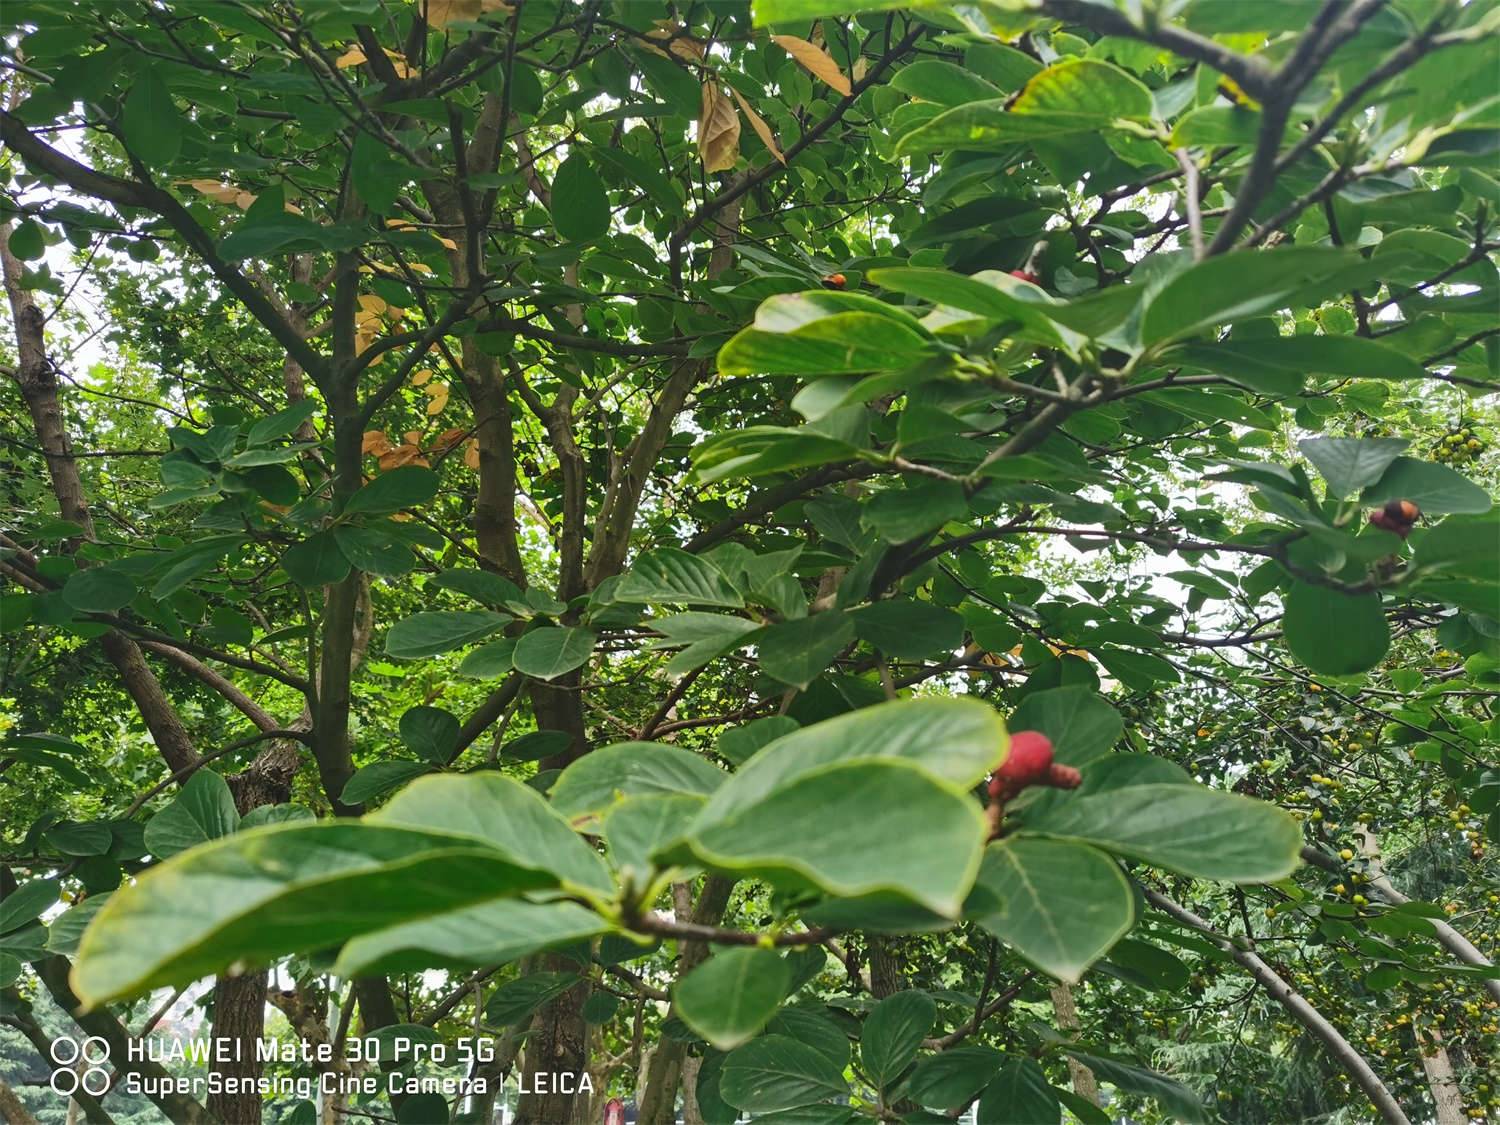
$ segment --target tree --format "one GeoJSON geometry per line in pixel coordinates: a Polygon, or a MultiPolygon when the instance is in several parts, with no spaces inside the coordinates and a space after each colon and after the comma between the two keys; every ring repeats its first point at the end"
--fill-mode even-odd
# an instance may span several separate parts
{"type": "MultiPolygon", "coordinates": [[[[411,1121],[486,1120],[508,1079],[525,1122],[596,1121],[611,1094],[636,1095],[645,1120],[817,1120],[923,1120],[976,1103],[980,1121],[1106,1119],[1098,1104],[1192,1121],[1348,1111],[1396,1122],[1483,1105],[1495,1078],[1495,911],[1500,565],[1491,438],[1497,380],[1492,4],[1363,1],[1174,7],[1173,17],[1066,0],[964,6],[789,0],[675,6],[443,0],[77,9],[17,0],[7,9],[3,266],[14,334],[1,436],[14,469],[2,551],[10,726],[0,979],[19,1030],[41,991],[123,1059],[125,1037],[185,985],[222,1037],[260,1040],[271,1001],[291,1034],[329,1050],[291,1070],[385,1079],[322,1105],[411,1121]],[[399,1045],[445,1045],[456,1071],[399,1045]],[[1144,988],[1169,1012],[1133,1016],[1144,988]]],[[[315,1109],[251,1090],[154,1096],[170,1121],[313,1120],[315,1109]]],[[[265,1077],[251,1050],[231,1076],[265,1077]]]]}

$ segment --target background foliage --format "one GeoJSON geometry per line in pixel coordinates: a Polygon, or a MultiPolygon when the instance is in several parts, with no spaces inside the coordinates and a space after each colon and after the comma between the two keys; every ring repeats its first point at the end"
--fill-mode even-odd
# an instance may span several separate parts
{"type": "Polygon", "coordinates": [[[1500,520],[1495,513],[1497,8],[1426,0],[1118,5],[1062,0],[933,4],[424,1],[79,7],[15,0],[6,7],[0,255],[11,317],[0,418],[4,479],[0,969],[5,1113],[63,1121],[65,1103],[31,1084],[60,1028],[123,1042],[153,1029],[328,1044],[335,1060],[231,1067],[244,1079],[392,1072],[394,1093],[320,1099],[244,1094],[79,1097],[89,1121],[487,1120],[528,1074],[589,1076],[518,1095],[522,1121],[596,1121],[609,1096],[635,1098],[643,1121],[938,1121],[972,1106],[978,1122],[1479,1120],[1497,1104],[1496,842],[1500,840],[1500,520]],[[1005,788],[1008,730],[1041,732],[1080,786],[1005,788]],[[392,1054],[397,1037],[451,1045],[482,1034],[496,1055],[445,1067],[392,1054]],[[407,1091],[403,1075],[483,1078],[474,1097],[407,1091]]]}

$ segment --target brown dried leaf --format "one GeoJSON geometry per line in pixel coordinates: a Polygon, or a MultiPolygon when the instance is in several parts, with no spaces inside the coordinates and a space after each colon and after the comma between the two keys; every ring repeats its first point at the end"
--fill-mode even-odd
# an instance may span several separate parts
{"type": "Polygon", "coordinates": [[[702,86],[702,107],[698,124],[698,144],[705,171],[714,172],[732,169],[738,157],[740,124],[732,103],[718,92],[715,84],[711,82],[702,86]]]}
{"type": "Polygon", "coordinates": [[[363,51],[357,47],[352,47],[335,61],[336,68],[343,69],[365,63],[367,59],[363,51]]]}
{"type": "Polygon", "coordinates": [[[465,465],[470,468],[477,470],[480,465],[480,453],[478,439],[471,439],[467,445],[463,459],[465,465]]]}
{"type": "Polygon", "coordinates": [[[434,372],[430,369],[421,369],[414,371],[411,377],[412,384],[419,387],[425,385],[431,378],[434,372]]]}
{"type": "Polygon", "coordinates": [[[444,431],[435,438],[430,451],[437,453],[445,453],[454,448],[461,443],[468,433],[468,429],[461,427],[456,427],[444,431]]]}
{"type": "Polygon", "coordinates": [[[812,43],[794,36],[776,35],[770,39],[789,53],[798,63],[841,95],[848,96],[852,91],[851,84],[834,60],[822,49],[812,43]]]}
{"type": "Polygon", "coordinates": [[[422,455],[422,451],[416,445],[404,445],[394,448],[379,458],[379,466],[382,471],[388,471],[392,469],[414,464],[428,467],[428,462],[422,455]]]}
{"type": "Polygon", "coordinates": [[[731,86],[730,92],[738,106],[748,119],[752,128],[769,152],[782,164],[786,166],[786,159],[776,142],[774,135],[769,126],[754,110],[738,90],[731,86]]]}
{"type": "Polygon", "coordinates": [[[383,456],[394,448],[387,435],[383,430],[365,431],[362,441],[362,453],[368,455],[383,456]]]}

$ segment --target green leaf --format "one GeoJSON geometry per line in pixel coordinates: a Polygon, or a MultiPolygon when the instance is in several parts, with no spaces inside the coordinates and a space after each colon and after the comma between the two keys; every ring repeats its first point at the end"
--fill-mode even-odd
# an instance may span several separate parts
{"type": "Polygon", "coordinates": [[[718,1049],[728,1051],[748,1041],[760,1031],[775,1013],[791,985],[791,971],[785,960],[772,950],[749,947],[742,947],[718,953],[695,968],[679,981],[673,991],[674,1009],[687,1025],[718,1049]]]}
{"type": "Polygon", "coordinates": [[[708,796],[728,779],[725,773],[698,755],[678,747],[648,742],[627,742],[601,748],[582,757],[565,768],[551,791],[551,803],[559,814],[570,819],[599,814],[622,798],[643,795],[680,794],[708,796]]]}
{"type": "Polygon", "coordinates": [[[538,679],[550,680],[580,667],[590,658],[597,637],[583,628],[558,626],[534,629],[520,637],[511,657],[516,670],[538,679]]]}
{"type": "Polygon", "coordinates": [[[899,659],[918,660],[938,654],[949,655],[963,645],[964,619],[954,611],[928,603],[905,598],[895,598],[874,603],[852,612],[856,634],[883,652],[899,659]]]}
{"type": "Polygon", "coordinates": [[[248,445],[255,446],[292,434],[305,422],[309,421],[317,412],[318,404],[312,400],[304,400],[254,423],[247,432],[246,439],[248,445]]]}
{"type": "Polygon", "coordinates": [[[349,525],[338,525],[331,530],[340,551],[354,569],[385,577],[398,577],[412,570],[416,564],[415,557],[406,545],[377,530],[349,525]]]}
{"type": "Polygon", "coordinates": [[[978,1103],[976,1121],[1003,1121],[1011,1125],[1057,1125],[1061,1117],[1061,1103],[1036,1060],[1023,1055],[1007,1055],[998,1074],[985,1089],[978,1103]]]}
{"type": "Polygon", "coordinates": [[[432,706],[417,706],[407,710],[402,714],[399,724],[400,737],[405,745],[424,759],[435,764],[444,764],[451,758],[459,739],[460,731],[459,721],[447,711],[432,706]]]}
{"type": "Polygon", "coordinates": [[[602,181],[582,153],[574,151],[559,167],[552,182],[550,208],[555,229],[560,237],[571,242],[591,242],[603,237],[610,228],[610,207],[602,181]]]}
{"type": "MultiPolygon", "coordinates": [[[[728,815],[710,815],[708,807],[690,827],[684,845],[702,864],[722,871],[753,874],[787,889],[812,887],[834,896],[894,895],[948,918],[956,916],[978,868],[985,829],[979,807],[968,795],[902,758],[837,763],[804,774],[752,803],[730,801],[728,815]],[[915,837],[923,840],[922,849],[909,846],[915,837]],[[884,810],[881,816],[869,815],[872,809],[884,810]]],[[[710,806],[735,786],[722,785],[710,806]]]]}
{"type": "Polygon", "coordinates": [[[602,832],[608,843],[610,857],[617,870],[633,878],[636,886],[644,886],[655,867],[651,857],[680,838],[684,824],[691,822],[703,805],[702,797],[683,795],[650,795],[627,797],[610,806],[603,818],[602,832]]]}
{"type": "Polygon", "coordinates": [[[62,598],[70,607],[81,612],[111,613],[127,605],[135,596],[137,589],[133,580],[117,570],[96,566],[74,572],[67,580],[62,591],[62,598]]]}
{"type": "Polygon", "coordinates": [[[921,537],[950,521],[964,518],[969,512],[968,502],[962,486],[956,482],[942,481],[924,481],[919,484],[880,492],[869,501],[865,508],[864,521],[888,543],[902,543],[921,537]]]}
{"type": "Polygon", "coordinates": [[[1242,250],[1206,259],[1176,274],[1147,304],[1142,323],[1142,342],[1149,344],[1190,336],[1211,327],[1248,318],[1289,305],[1298,293],[1314,283],[1324,282],[1360,262],[1352,252],[1333,248],[1296,246],[1269,250],[1242,250]]]}
{"type": "Polygon", "coordinates": [[[574,747],[574,736],[564,731],[541,730],[528,733],[507,742],[501,748],[501,756],[510,761],[536,761],[567,752],[574,747]]]}
{"type": "Polygon", "coordinates": [[[384,515],[425,505],[436,496],[440,479],[431,469],[416,465],[406,465],[381,473],[355,493],[345,505],[344,514],[384,515]]]}
{"type": "Polygon", "coordinates": [[[1313,671],[1331,675],[1348,675],[1364,671],[1377,665],[1389,648],[1390,633],[1379,593],[1373,592],[1352,595],[1297,580],[1286,597],[1283,623],[1287,644],[1300,662],[1313,671]]]}
{"type": "Polygon", "coordinates": [[[1302,833],[1298,824],[1285,810],[1261,801],[1192,784],[1154,783],[1127,786],[1092,795],[1073,794],[1043,805],[1024,823],[1022,834],[1083,842],[1189,876],[1243,883],[1273,882],[1288,875],[1298,867],[1302,833]]]}
{"type": "Polygon", "coordinates": [[[1397,457],[1389,466],[1381,477],[1361,494],[1361,503],[1373,507],[1383,505],[1391,500],[1406,499],[1415,502],[1426,514],[1480,514],[1490,510],[1493,501],[1484,489],[1446,466],[1407,457],[1397,457]]]}
{"type": "Polygon", "coordinates": [[[504,1027],[518,1024],[543,1005],[561,996],[575,986],[581,978],[576,973],[542,972],[529,974],[508,982],[497,989],[485,1006],[485,1021],[493,1026],[504,1027]]]}
{"type": "Polygon", "coordinates": [[[300,587],[315,588],[341,581],[350,573],[350,562],[341,548],[337,536],[331,531],[319,531],[289,548],[282,554],[281,565],[286,572],[300,587]]]}
{"type": "Polygon", "coordinates": [[[1133,893],[1118,864],[1097,849],[1077,843],[1012,837],[989,846],[965,913],[1043,971],[1073,984],[1130,929],[1135,920],[1133,893]]]}
{"type": "Polygon", "coordinates": [[[1147,942],[1125,939],[1116,944],[1103,968],[1121,979],[1138,986],[1156,990],[1179,991],[1189,986],[1191,973],[1187,965],[1171,953],[1147,942]]]}
{"type": "Polygon", "coordinates": [[[416,659],[438,655],[482,638],[505,626],[510,618],[490,611],[428,611],[408,617],[392,626],[387,634],[385,645],[387,655],[397,659],[416,659]]]}
{"type": "Polygon", "coordinates": [[[758,751],[773,742],[799,729],[797,721],[787,716],[770,716],[765,718],[753,720],[745,725],[727,730],[720,735],[715,748],[718,754],[736,766],[741,766],[758,751]]]}
{"type": "Polygon", "coordinates": [[[56,879],[34,879],[20,885],[0,900],[0,934],[7,933],[33,921],[59,901],[60,885],[56,879]]]}
{"type": "Polygon", "coordinates": [[[1378,481],[1391,463],[1405,450],[1410,443],[1403,439],[1375,438],[1360,439],[1323,437],[1300,440],[1297,447],[1319,472],[1327,484],[1330,497],[1344,498],[1378,481]]]}
{"type": "Polygon", "coordinates": [[[997,1050],[982,1046],[961,1046],[926,1056],[919,1060],[909,1080],[907,1088],[909,1096],[918,1103],[935,1109],[950,1110],[964,1106],[993,1080],[1004,1058],[997,1050]]]}
{"type": "Polygon", "coordinates": [[[1189,344],[1173,349],[1166,358],[1170,361],[1223,374],[1248,388],[1269,395],[1292,395],[1300,391],[1307,375],[1314,373],[1370,379],[1415,380],[1425,377],[1425,369],[1412,358],[1388,346],[1357,336],[1282,336],[1204,344],[1189,344]]]}
{"type": "Polygon", "coordinates": [[[524,862],[482,842],[370,823],[332,822],[282,825],[233,834],[192,849],[145,871],[113,894],[83,936],[72,980],[83,1003],[98,1004],[217,973],[232,963],[262,964],[278,956],[334,946],[363,932],[478,901],[557,885],[545,854],[524,862]]]}
{"type": "Polygon", "coordinates": [[[1002,91],[981,77],[956,64],[936,59],[920,59],[897,70],[888,83],[891,87],[917,98],[950,107],[974,101],[988,100],[1001,96],[1002,91]]]}
{"type": "Polygon", "coordinates": [[[258,806],[240,818],[239,830],[244,831],[261,826],[288,823],[306,822],[317,819],[312,810],[304,806],[290,803],[258,806]]]}
{"type": "Polygon", "coordinates": [[[1416,543],[1415,564],[1421,568],[1434,568],[1451,575],[1455,574],[1483,579],[1492,578],[1500,569],[1500,515],[1494,512],[1480,516],[1452,516],[1424,532],[1416,543]]]}
{"type": "Polygon", "coordinates": [[[928,698],[886,702],[799,729],[768,743],[737,771],[710,799],[704,811],[705,821],[734,812],[815,769],[834,764],[869,760],[904,759],[920,765],[924,771],[965,791],[980,782],[1003,760],[1009,743],[1004,723],[994,709],[974,699],[928,698]]]}
{"type": "Polygon", "coordinates": [[[920,990],[906,990],[883,999],[874,1008],[864,1022],[860,1043],[861,1059],[865,1069],[878,1086],[886,1088],[896,1081],[915,1058],[918,1049],[935,1024],[937,1015],[936,1005],[931,996],[920,990]]]}
{"type": "Polygon", "coordinates": [[[744,605],[742,597],[719,568],[707,560],[674,548],[662,548],[640,556],[613,590],[614,599],[621,602],[663,604],[707,605],[738,608],[744,605]]]}
{"type": "Polygon", "coordinates": [[[231,791],[223,778],[212,770],[200,769],[185,782],[170,804],[150,819],[145,826],[145,846],[156,858],[165,859],[202,843],[228,835],[238,828],[240,820],[231,791]]]}
{"type": "Polygon", "coordinates": [[[825,670],[833,659],[855,639],[855,625],[852,616],[836,609],[803,618],[770,626],[762,633],[758,642],[759,661],[762,671],[777,680],[804,690],[825,670]]]}
{"type": "Polygon", "coordinates": [[[1069,1055],[1092,1070],[1099,1080],[1111,1083],[1130,1093],[1156,1100],[1169,1114],[1190,1125],[1205,1125],[1210,1119],[1198,1096],[1190,1089],[1156,1072],[1095,1054],[1074,1050],[1067,1050],[1069,1055]]]}
{"type": "Polygon", "coordinates": [[[1033,730],[1046,735],[1053,745],[1056,759],[1059,763],[1081,768],[1106,755],[1123,733],[1124,724],[1119,712],[1094,690],[1081,686],[1066,686],[1033,693],[1026,697],[1011,715],[1007,724],[1012,731],[1033,730]]]}
{"type": "Polygon", "coordinates": [[[731,1105],[754,1114],[799,1108],[847,1095],[848,1087],[842,1072],[826,1055],[814,1048],[784,1035],[766,1035],[738,1047],[725,1058],[719,1084],[720,1096],[731,1105]]]}
{"type": "Polygon", "coordinates": [[[870,271],[870,280],[886,288],[918,297],[938,305],[969,312],[995,322],[1013,322],[1020,325],[1026,338],[1061,346],[1064,338],[1046,312],[1052,299],[1038,287],[998,270],[987,270],[968,276],[945,270],[902,267],[887,267],[870,271]]]}
{"type": "Polygon", "coordinates": [[[458,591],[490,607],[505,607],[509,602],[522,600],[522,592],[514,583],[500,575],[488,571],[469,568],[452,568],[443,571],[431,580],[437,586],[458,591]]]}
{"type": "Polygon", "coordinates": [[[1015,97],[972,102],[950,109],[902,137],[896,148],[898,155],[919,155],[948,150],[991,150],[1019,142],[1102,132],[1119,120],[1149,121],[1155,112],[1150,90],[1131,74],[1101,60],[1073,57],[1063,59],[1034,75],[1015,97]]]}
{"type": "Polygon", "coordinates": [[[46,948],[48,952],[64,955],[70,958],[76,957],[79,942],[86,928],[110,897],[112,892],[92,894],[82,902],[65,911],[53,920],[48,927],[46,948]]]}
{"type": "Polygon", "coordinates": [[[481,842],[504,853],[545,867],[552,875],[581,889],[608,895],[615,886],[602,859],[534,789],[510,777],[491,772],[462,775],[454,774],[429,775],[410,785],[366,820],[373,823],[430,831],[481,842]]]}
{"type": "Polygon", "coordinates": [[[350,159],[350,175],[356,190],[361,198],[374,212],[383,214],[391,210],[402,188],[410,177],[410,169],[383,140],[368,129],[362,128],[357,131],[350,159]]]}
{"type": "Polygon", "coordinates": [[[186,123],[173,102],[171,96],[156,67],[150,67],[141,74],[125,98],[121,124],[127,146],[146,166],[160,168],[171,163],[179,154],[186,123]]]}
{"type": "Polygon", "coordinates": [[[42,226],[34,221],[26,220],[16,225],[11,232],[9,238],[9,250],[21,261],[35,261],[45,257],[46,245],[42,226]]]}
{"type": "Polygon", "coordinates": [[[914,318],[873,298],[855,294],[816,292],[774,295],[759,306],[753,325],[739,332],[719,350],[718,367],[724,375],[808,375],[854,373],[898,369],[910,365],[936,350],[930,336],[914,318]]]}
{"type": "Polygon", "coordinates": [[[392,759],[368,764],[357,770],[344,785],[339,798],[344,805],[360,805],[431,771],[430,765],[401,759],[392,759]]]}
{"type": "Polygon", "coordinates": [[[459,675],[476,679],[494,679],[506,674],[514,668],[512,660],[517,638],[503,638],[478,647],[467,654],[457,670],[459,675]]]}
{"type": "Polygon", "coordinates": [[[516,899],[500,899],[430,915],[356,937],[343,946],[332,972],[346,978],[358,975],[413,972],[435,967],[472,968],[510,962],[535,953],[588,940],[611,929],[595,912],[570,902],[540,904],[516,899]]]}

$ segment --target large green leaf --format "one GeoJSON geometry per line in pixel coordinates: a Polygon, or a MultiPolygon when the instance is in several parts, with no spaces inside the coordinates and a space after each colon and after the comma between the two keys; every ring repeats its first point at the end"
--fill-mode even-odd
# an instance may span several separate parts
{"type": "Polygon", "coordinates": [[[1343,438],[1321,437],[1300,440],[1297,447],[1316,468],[1327,484],[1330,497],[1345,498],[1379,480],[1390,464],[1399,457],[1409,443],[1402,439],[1380,438],[1343,438]]]}
{"type": "Polygon", "coordinates": [[[625,742],[595,750],[567,766],[553,787],[550,796],[553,808],[562,816],[571,818],[600,813],[620,799],[633,796],[678,794],[705,796],[715,791],[728,777],[724,772],[698,755],[675,746],[648,742],[625,742]]]}
{"type": "Polygon", "coordinates": [[[593,633],[580,627],[561,626],[534,629],[520,637],[512,653],[512,662],[516,670],[538,679],[550,680],[578,668],[588,661],[597,638],[593,633]]]}
{"type": "Polygon", "coordinates": [[[962,646],[964,620],[952,610],[926,602],[905,598],[882,600],[853,612],[855,630],[858,636],[888,655],[901,659],[920,659],[940,654],[950,654],[962,646]]]}
{"type": "Polygon", "coordinates": [[[1368,506],[1380,506],[1391,500],[1404,499],[1413,501],[1427,514],[1477,514],[1489,511],[1493,502],[1485,489],[1446,466],[1407,457],[1398,457],[1391,463],[1382,476],[1361,494],[1361,502],[1368,506]]]}
{"type": "Polygon", "coordinates": [[[1081,768],[1107,754],[1123,732],[1124,724],[1119,712],[1094,690],[1083,686],[1067,686],[1032,693],[1025,698],[1008,719],[1008,725],[1012,731],[1034,730],[1046,735],[1053,745],[1056,761],[1081,768]]]}
{"type": "Polygon", "coordinates": [[[724,815],[701,814],[689,829],[684,847],[704,865],[728,872],[755,874],[779,886],[813,888],[841,898],[886,893],[947,917],[956,916],[978,870],[985,829],[979,806],[965,793],[902,758],[839,762],[801,775],[759,799],[744,803],[732,802],[724,815]],[[910,845],[920,837],[920,850],[910,845]]]}
{"type": "Polygon", "coordinates": [[[1290,874],[1298,865],[1302,834],[1297,821],[1275,805],[1193,784],[1155,783],[1134,785],[1092,795],[1075,794],[1043,806],[1024,825],[1023,833],[1090,844],[1186,875],[1244,883],[1273,882],[1290,874]]]}
{"type": "Polygon", "coordinates": [[[931,698],[884,703],[793,731],[763,746],[711,797],[703,813],[704,823],[736,812],[807,773],[835,763],[875,759],[904,759],[920,765],[925,772],[965,789],[976,784],[1003,760],[1009,743],[1004,723],[994,709],[976,700],[931,698]]]}
{"type": "Polygon", "coordinates": [[[375,797],[392,790],[431,771],[431,765],[404,759],[388,759],[367,764],[356,771],[345,784],[339,796],[340,801],[347,806],[361,805],[375,797]]]}
{"type": "Polygon", "coordinates": [[[489,611],[428,611],[415,614],[396,623],[387,633],[385,645],[387,655],[397,659],[419,659],[447,652],[484,637],[505,626],[511,618],[489,611]]]}
{"type": "Polygon", "coordinates": [[[983,1092],[978,1103],[976,1120],[986,1122],[1005,1122],[1009,1125],[1058,1125],[1061,1115],[1061,1105],[1039,1064],[1033,1059],[1024,1055],[1008,1055],[999,1072],[983,1092]]]}
{"type": "Polygon", "coordinates": [[[906,990],[883,999],[874,1008],[864,1022],[861,1034],[860,1058],[866,1071],[879,1087],[887,1087],[897,1079],[911,1063],[922,1042],[932,1029],[937,1017],[936,1003],[928,993],[917,990],[906,990]]]}
{"type": "Polygon", "coordinates": [[[731,1105],[756,1115],[781,1110],[795,1109],[847,1095],[848,1087],[841,1070],[826,1055],[814,1048],[784,1035],[766,1035],[747,1043],[730,1053],[724,1061],[719,1084],[720,1096],[731,1105]]]}
{"type": "Polygon", "coordinates": [[[145,164],[153,168],[161,168],[171,163],[180,153],[185,121],[177,109],[156,65],[149,65],[140,75],[125,98],[121,123],[127,146],[145,164]]]}
{"type": "Polygon", "coordinates": [[[1134,922],[1134,895],[1117,863],[1093,847],[1062,841],[1013,837],[989,846],[974,889],[965,908],[966,916],[978,922],[1039,968],[1073,984],[1129,930],[1134,922]]]}
{"type": "Polygon", "coordinates": [[[551,186],[550,208],[555,228],[561,238],[574,242],[590,242],[601,238],[610,228],[610,208],[602,181],[582,153],[574,151],[558,168],[551,186]]]}
{"type": "Polygon", "coordinates": [[[416,465],[407,465],[381,473],[355,493],[345,505],[345,514],[384,515],[428,504],[437,493],[439,478],[431,469],[416,465]]]}
{"type": "Polygon", "coordinates": [[[59,882],[54,879],[34,879],[20,885],[0,899],[0,934],[7,933],[31,922],[37,918],[46,910],[57,903],[59,898],[59,882]]]}
{"type": "Polygon", "coordinates": [[[1073,57],[1061,60],[1032,77],[1016,97],[966,103],[949,110],[902,137],[896,149],[902,155],[923,154],[949,149],[988,150],[1019,142],[1102,132],[1120,119],[1145,122],[1153,116],[1154,106],[1150,90],[1135,77],[1103,60],[1073,57]]]}
{"type": "Polygon", "coordinates": [[[936,347],[920,324],[896,308],[860,295],[815,292],[777,295],[761,304],[753,323],[728,341],[717,355],[720,372],[727,375],[823,375],[900,369],[932,353],[936,347]]]}
{"type": "Polygon", "coordinates": [[[612,928],[597,914],[571,902],[534,903],[518,899],[499,899],[430,915],[356,937],[344,945],[332,971],[345,978],[367,974],[417,971],[440,966],[470,968],[509,962],[542,950],[584,942],[612,928]]]}
{"type": "Polygon", "coordinates": [[[970,1101],[994,1079],[1004,1057],[993,1048],[982,1046],[961,1046],[926,1056],[919,1060],[908,1082],[908,1094],[918,1103],[935,1109],[946,1110],[958,1109],[970,1101]]]}
{"type": "Polygon", "coordinates": [[[658,851],[670,845],[680,838],[684,825],[690,823],[702,807],[704,798],[680,794],[670,795],[657,794],[628,797],[610,806],[603,818],[602,833],[608,843],[610,859],[624,879],[632,879],[636,887],[644,886],[654,866],[652,858],[658,851]]]}
{"type": "Polygon", "coordinates": [[[1142,320],[1142,340],[1148,344],[1191,336],[1206,329],[1285,307],[1303,289],[1341,273],[1359,261],[1351,251],[1311,246],[1296,246],[1272,250],[1243,250],[1207,259],[1179,272],[1148,303],[1142,320]]]}
{"type": "Polygon", "coordinates": [[[838,610],[829,611],[775,625],[763,631],[758,640],[759,661],[762,670],[768,675],[786,684],[805,690],[855,638],[855,623],[850,615],[838,610]]]}
{"type": "Polygon", "coordinates": [[[1423,378],[1426,372],[1416,360],[1390,347],[1359,336],[1323,336],[1295,335],[1229,341],[1211,344],[1191,344],[1172,350],[1167,360],[1220,373],[1251,389],[1270,395],[1288,395],[1298,393],[1310,373],[1365,378],[1412,380],[1423,378]]]}
{"type": "Polygon", "coordinates": [[[73,986],[85,1003],[96,1004],[194,980],[236,963],[257,964],[285,954],[326,948],[370,930],[479,901],[557,885],[546,859],[519,860],[479,841],[373,824],[342,822],[281,825],[233,834],[188,851],[142,873],[134,883],[115,892],[84,934],[73,974],[73,986]]]}
{"type": "Polygon", "coordinates": [[[1051,299],[1039,288],[1001,271],[990,270],[967,276],[945,270],[902,267],[888,267],[871,271],[870,279],[881,286],[995,321],[1013,321],[1020,325],[1028,338],[1055,345],[1063,344],[1063,337],[1047,314],[1051,299]]]}
{"type": "Polygon", "coordinates": [[[148,821],[145,827],[145,845],[154,856],[163,860],[202,843],[228,835],[236,830],[240,821],[233,796],[224,778],[212,770],[200,769],[188,779],[170,803],[148,821]]]}
{"type": "Polygon", "coordinates": [[[1287,643],[1298,660],[1315,672],[1333,675],[1347,675],[1368,670],[1384,657],[1390,642],[1390,633],[1379,593],[1371,592],[1353,595],[1298,580],[1293,585],[1285,600],[1284,627],[1287,643]]]}
{"type": "Polygon", "coordinates": [[[791,986],[791,971],[786,961],[772,950],[743,946],[718,953],[695,968],[679,981],[673,991],[675,1010],[687,1025],[718,1049],[728,1051],[748,1041],[760,1031],[775,1013],[791,986]]]}
{"type": "Polygon", "coordinates": [[[325,530],[317,532],[286,550],[282,556],[281,563],[288,575],[300,586],[314,588],[339,582],[349,574],[351,565],[336,536],[332,531],[325,530]]]}
{"type": "Polygon", "coordinates": [[[554,876],[577,887],[607,895],[613,890],[613,882],[600,856],[579,837],[536,790],[512,778],[492,772],[463,775],[451,774],[433,775],[414,782],[366,820],[371,823],[432,831],[483,842],[506,854],[545,866],[554,876]]]}
{"type": "Polygon", "coordinates": [[[707,560],[674,548],[663,548],[640,556],[611,593],[616,601],[662,604],[704,605],[730,607],[744,606],[743,598],[720,569],[707,560]]]}
{"type": "Polygon", "coordinates": [[[1479,516],[1456,516],[1445,520],[1425,532],[1416,543],[1415,564],[1421,568],[1432,568],[1445,574],[1462,575],[1478,578],[1493,578],[1500,570],[1500,513],[1490,513],[1479,516]]]}
{"type": "Polygon", "coordinates": [[[76,571],[68,577],[62,591],[62,599],[74,609],[83,612],[113,612],[128,604],[137,594],[136,584],[125,573],[106,567],[92,567],[76,571]]]}

